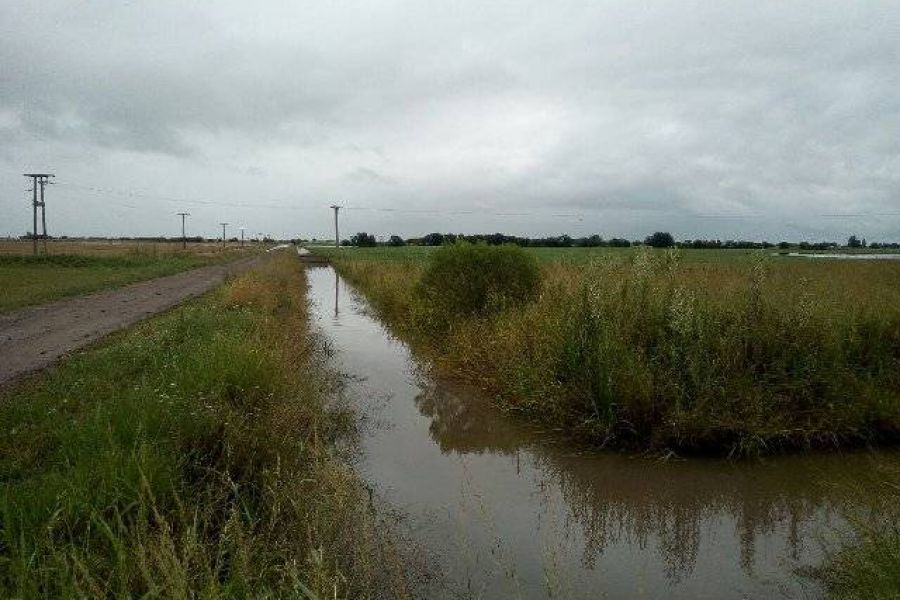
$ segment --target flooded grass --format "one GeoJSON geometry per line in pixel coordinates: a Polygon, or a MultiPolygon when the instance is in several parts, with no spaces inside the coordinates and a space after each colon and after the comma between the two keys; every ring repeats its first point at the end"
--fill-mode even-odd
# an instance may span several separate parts
{"type": "Polygon", "coordinates": [[[371,418],[361,437],[360,475],[391,501],[403,506],[418,540],[433,553],[448,588],[430,589],[426,597],[598,597],[656,597],[693,598],[822,597],[825,593],[824,579],[811,576],[833,550],[854,543],[852,514],[883,495],[882,467],[899,464],[894,451],[809,453],[740,461],[695,457],[684,460],[657,460],[658,456],[602,451],[564,441],[546,426],[535,426],[501,411],[480,391],[442,376],[385,327],[367,301],[329,268],[314,268],[308,273],[314,318],[332,344],[341,369],[355,375],[345,389],[352,403],[371,418]]]}
{"type": "Polygon", "coordinates": [[[334,254],[336,268],[366,294],[387,321],[426,352],[446,372],[486,390],[508,408],[594,444],[622,447],[738,455],[763,454],[801,448],[846,446],[895,442],[900,429],[900,264],[889,261],[878,263],[791,263],[756,252],[752,260],[691,262],[680,253],[642,251],[629,257],[617,253],[589,263],[545,262],[542,274],[543,293],[536,302],[485,316],[455,319],[435,329],[416,289],[428,261],[379,260],[376,254],[350,251],[334,254]]]}
{"type": "MultiPolygon", "coordinates": [[[[900,470],[883,467],[882,472],[884,477],[877,497],[849,515],[848,519],[853,525],[853,535],[839,552],[833,555],[820,573],[825,581],[831,598],[852,600],[889,599],[900,597],[900,498],[900,470]]],[[[853,495],[858,490],[849,490],[853,495]]]]}
{"type": "MultiPolygon", "coordinates": [[[[421,318],[427,313],[416,290],[427,260],[380,260],[375,253],[333,253],[335,267],[367,296],[381,316],[445,373],[479,387],[507,408],[568,435],[600,445],[679,453],[701,452],[739,456],[777,453],[789,450],[896,443],[900,427],[900,265],[895,261],[793,261],[757,253],[748,259],[694,260],[689,253],[610,254],[597,261],[543,261],[541,297],[533,303],[487,316],[459,319],[437,328],[421,318]]],[[[895,598],[900,596],[900,541],[894,476],[879,495],[856,494],[847,520],[852,529],[817,573],[830,598],[895,598]]]]}
{"type": "Polygon", "coordinates": [[[143,324],[77,356],[56,369],[1,395],[0,409],[0,597],[274,597],[333,598],[407,595],[400,553],[377,523],[364,487],[340,459],[339,445],[353,432],[354,418],[347,409],[330,403],[335,381],[308,326],[304,273],[292,253],[283,253],[210,295],[143,324]]]}

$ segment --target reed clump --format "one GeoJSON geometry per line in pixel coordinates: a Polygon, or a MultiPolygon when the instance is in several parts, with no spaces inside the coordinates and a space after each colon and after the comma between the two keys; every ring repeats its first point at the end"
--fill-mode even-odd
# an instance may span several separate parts
{"type": "Polygon", "coordinates": [[[760,255],[752,261],[685,264],[680,253],[644,250],[629,258],[613,256],[584,265],[556,262],[542,267],[540,295],[531,301],[512,303],[488,314],[464,312],[449,316],[450,326],[435,329],[428,320],[430,299],[419,292],[428,267],[341,256],[335,260],[339,271],[364,292],[392,325],[426,353],[446,372],[481,386],[508,408],[599,445],[745,455],[804,448],[891,442],[900,434],[900,270],[897,265],[789,264],[760,255]]]}
{"type": "Polygon", "coordinates": [[[323,598],[403,596],[405,591],[396,549],[376,524],[366,489],[341,459],[340,448],[353,433],[353,415],[330,400],[336,381],[308,328],[304,273],[295,257],[284,253],[211,295],[152,320],[68,361],[55,371],[2,394],[0,410],[0,597],[150,597],[181,598],[282,597],[323,598]]]}

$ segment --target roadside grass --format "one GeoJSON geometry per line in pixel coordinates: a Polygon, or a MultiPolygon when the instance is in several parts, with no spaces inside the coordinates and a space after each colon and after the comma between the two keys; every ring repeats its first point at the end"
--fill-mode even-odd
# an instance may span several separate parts
{"type": "Polygon", "coordinates": [[[322,347],[308,329],[304,271],[292,253],[280,253],[219,290],[129,330],[0,395],[0,597],[138,597],[190,598],[261,597],[338,598],[407,595],[398,550],[379,528],[362,484],[340,458],[355,425],[349,409],[332,404],[337,379],[328,369],[322,347]]]}
{"type": "Polygon", "coordinates": [[[0,312],[62,298],[176,273],[181,271],[234,259],[240,255],[234,252],[211,254],[192,252],[158,252],[152,247],[138,249],[132,248],[121,254],[53,254],[33,256],[27,255],[0,254],[0,312]]]}
{"type": "Polygon", "coordinates": [[[900,262],[796,262],[756,252],[747,259],[691,260],[694,252],[725,254],[736,251],[709,251],[609,253],[594,261],[543,260],[541,295],[535,302],[489,315],[450,319],[441,327],[435,327],[416,287],[429,265],[418,253],[415,260],[380,259],[393,249],[329,251],[337,270],[368,297],[391,327],[428,355],[444,372],[482,388],[509,409],[596,445],[747,456],[791,450],[894,442],[900,431],[900,262]]]}

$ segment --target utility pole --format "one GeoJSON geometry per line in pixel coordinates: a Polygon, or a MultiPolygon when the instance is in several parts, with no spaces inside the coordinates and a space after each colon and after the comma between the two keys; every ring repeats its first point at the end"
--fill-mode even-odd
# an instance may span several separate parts
{"type": "Polygon", "coordinates": [[[40,173],[23,174],[26,177],[30,177],[32,180],[33,203],[32,201],[33,211],[33,254],[38,254],[37,243],[38,236],[37,227],[37,212],[39,206],[41,208],[44,242],[44,249],[46,254],[46,218],[45,213],[44,190],[45,186],[49,183],[49,178],[56,176],[52,174],[40,173]],[[38,188],[40,185],[40,200],[38,200],[38,188]]]}
{"type": "Polygon", "coordinates": [[[339,249],[340,243],[338,223],[338,212],[341,207],[338,205],[332,205],[331,207],[334,211],[335,236],[335,247],[339,249]]]}
{"type": "Polygon", "coordinates": [[[244,235],[245,229],[244,227],[240,227],[241,237],[240,245],[243,249],[244,243],[244,235]]]}
{"type": "Polygon", "coordinates": [[[230,224],[226,222],[219,223],[222,227],[222,246],[224,250],[226,243],[226,226],[230,224]]]}
{"type": "Polygon", "coordinates": [[[175,213],[181,217],[182,223],[182,243],[183,249],[186,249],[185,223],[185,217],[190,215],[190,213],[185,212],[175,213]]]}
{"type": "Polygon", "coordinates": [[[47,237],[46,220],[45,197],[45,186],[51,183],[47,178],[42,178],[40,181],[40,204],[41,210],[42,232],[43,246],[44,254],[47,255],[47,237]]]}

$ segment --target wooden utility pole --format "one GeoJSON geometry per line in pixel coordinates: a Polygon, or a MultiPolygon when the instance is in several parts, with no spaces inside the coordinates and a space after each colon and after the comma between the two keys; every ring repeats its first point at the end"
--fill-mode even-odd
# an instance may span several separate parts
{"type": "Polygon", "coordinates": [[[226,226],[230,224],[226,222],[219,223],[222,227],[222,246],[224,250],[226,243],[226,226]]]}
{"type": "Polygon", "coordinates": [[[338,212],[341,207],[338,205],[332,205],[331,207],[334,211],[335,238],[335,247],[339,249],[340,243],[339,231],[338,224],[338,212]]]}
{"type": "Polygon", "coordinates": [[[42,228],[42,237],[44,254],[47,255],[47,235],[46,220],[45,197],[45,187],[50,183],[46,177],[39,180],[40,186],[40,201],[42,228]]]}
{"type": "Polygon", "coordinates": [[[181,216],[182,224],[182,243],[183,249],[186,249],[185,220],[185,216],[190,216],[190,213],[184,212],[177,213],[177,215],[181,216]]]}
{"type": "Polygon", "coordinates": [[[33,211],[33,254],[37,255],[38,251],[37,238],[38,240],[38,230],[37,211],[40,206],[41,209],[41,219],[43,228],[44,246],[45,255],[47,250],[46,241],[46,228],[45,199],[44,195],[45,187],[49,182],[49,178],[56,177],[52,174],[40,173],[23,174],[26,177],[30,177],[32,180],[33,203],[32,201],[33,211]],[[38,200],[38,187],[40,187],[40,200],[38,200]]]}
{"type": "Polygon", "coordinates": [[[244,243],[244,235],[245,229],[244,227],[240,227],[241,237],[240,241],[240,245],[243,249],[244,243]]]}

